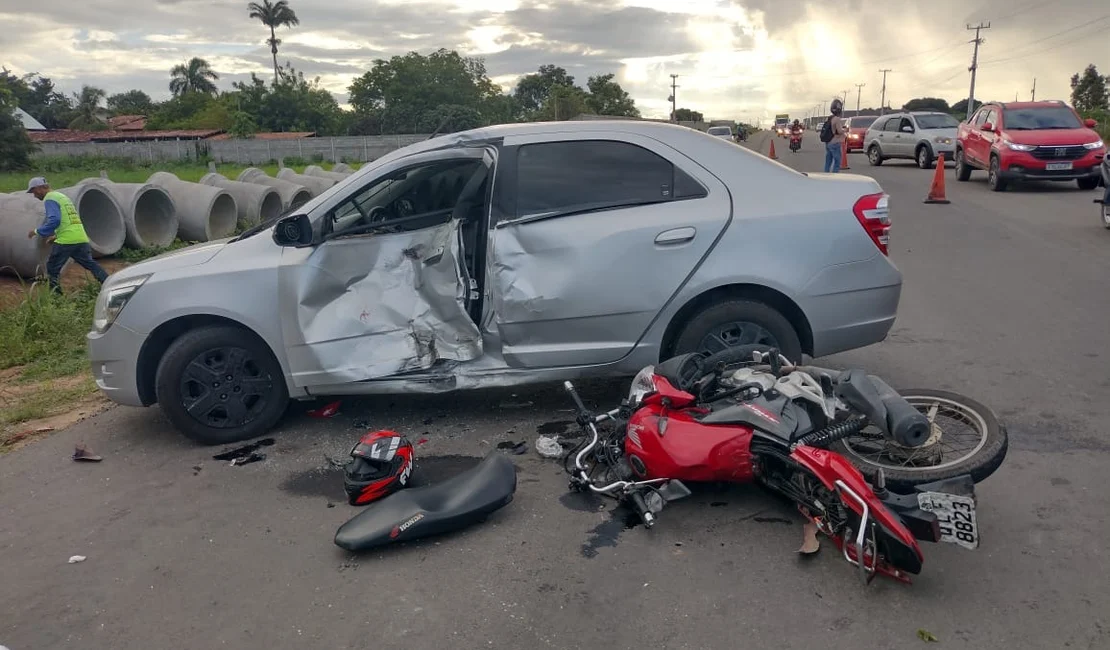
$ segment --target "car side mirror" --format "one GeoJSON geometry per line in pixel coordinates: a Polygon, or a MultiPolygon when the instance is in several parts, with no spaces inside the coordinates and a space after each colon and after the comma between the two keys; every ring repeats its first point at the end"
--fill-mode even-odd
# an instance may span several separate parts
{"type": "Polygon", "coordinates": [[[901,131],[905,133],[913,133],[914,131],[913,127],[908,125],[904,126],[902,126],[901,131]]]}
{"type": "Polygon", "coordinates": [[[277,221],[273,233],[273,241],[280,246],[287,247],[303,247],[311,245],[313,241],[312,225],[307,215],[298,214],[285,217],[277,221]]]}
{"type": "Polygon", "coordinates": [[[991,122],[987,122],[982,125],[982,131],[989,132],[993,132],[994,130],[994,126],[991,122]]]}
{"type": "Polygon", "coordinates": [[[1097,122],[1096,120],[1088,118],[1084,121],[1084,125],[1088,128],[1092,129],[1096,127],[1098,123],[1097,122]]]}

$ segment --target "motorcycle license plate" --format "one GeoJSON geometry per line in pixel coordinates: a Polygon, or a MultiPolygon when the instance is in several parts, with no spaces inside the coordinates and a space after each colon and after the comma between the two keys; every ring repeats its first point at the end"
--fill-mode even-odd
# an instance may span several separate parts
{"type": "Polygon", "coordinates": [[[1046,170],[1051,171],[1071,170],[1073,167],[1073,162],[1057,162],[1055,163],[1046,163],[1046,170]]]}
{"type": "Polygon", "coordinates": [[[942,542],[953,543],[972,550],[977,548],[980,540],[977,525],[975,500],[970,497],[937,492],[923,492],[918,495],[919,508],[934,513],[938,518],[942,542]]]}

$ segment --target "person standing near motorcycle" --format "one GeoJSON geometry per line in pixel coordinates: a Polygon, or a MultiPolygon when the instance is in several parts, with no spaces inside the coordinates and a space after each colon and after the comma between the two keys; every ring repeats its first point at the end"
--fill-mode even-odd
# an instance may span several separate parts
{"type": "Polygon", "coordinates": [[[830,105],[830,116],[822,128],[821,139],[826,145],[826,154],[824,168],[824,172],[839,173],[843,148],[845,139],[846,127],[841,117],[843,106],[841,99],[835,98],[830,105]]]}

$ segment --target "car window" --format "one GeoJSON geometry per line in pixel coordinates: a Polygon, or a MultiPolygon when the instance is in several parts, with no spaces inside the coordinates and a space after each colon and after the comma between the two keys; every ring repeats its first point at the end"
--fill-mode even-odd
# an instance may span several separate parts
{"type": "Polygon", "coordinates": [[[731,135],[731,130],[727,127],[710,127],[707,132],[711,135],[731,135]]]}
{"type": "Polygon", "coordinates": [[[707,191],[697,181],[662,157],[642,147],[625,142],[602,140],[584,140],[529,144],[520,146],[517,158],[517,217],[563,214],[708,196],[707,191]]]}
{"type": "Polygon", "coordinates": [[[908,126],[911,130],[915,130],[913,124],[909,117],[901,117],[901,123],[899,127],[899,131],[908,126]]]}
{"type": "Polygon", "coordinates": [[[978,109],[978,111],[974,116],[972,120],[972,124],[976,126],[981,126],[985,122],[987,113],[989,109],[985,108],[978,109]]]}
{"type": "Polygon", "coordinates": [[[949,114],[937,114],[919,115],[915,117],[918,128],[925,129],[933,129],[954,128],[958,127],[959,122],[949,114]]]}
{"type": "Polygon", "coordinates": [[[1072,110],[1064,106],[1056,106],[1052,107],[1018,108],[1006,109],[1002,112],[1007,130],[1032,130],[1073,129],[1082,128],[1082,125],[1072,110]]]}
{"type": "Polygon", "coordinates": [[[894,117],[887,120],[884,125],[883,128],[884,131],[898,131],[899,126],[901,117],[894,117]]]}
{"type": "MultiPolygon", "coordinates": [[[[479,159],[456,159],[423,164],[376,179],[350,196],[332,210],[330,232],[338,234],[372,225],[388,226],[390,222],[422,215],[432,215],[454,209],[467,183],[484,165],[479,159]]],[[[399,223],[395,230],[406,230],[399,223]]],[[[424,227],[421,223],[414,227],[424,227]]]]}
{"type": "Polygon", "coordinates": [[[997,112],[992,108],[987,111],[984,118],[983,123],[990,123],[994,126],[997,126],[997,112]]]}

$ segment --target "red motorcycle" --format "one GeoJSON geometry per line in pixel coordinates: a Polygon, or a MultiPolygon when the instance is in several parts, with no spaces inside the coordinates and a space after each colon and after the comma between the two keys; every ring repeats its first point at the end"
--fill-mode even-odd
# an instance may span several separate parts
{"type": "Polygon", "coordinates": [[[801,553],[815,553],[819,549],[818,532],[829,537],[866,584],[879,574],[907,583],[922,570],[923,556],[917,540],[952,543],[974,550],[980,543],[974,486],[998,469],[1007,451],[1007,433],[989,408],[950,392],[926,390],[896,392],[881,379],[857,370],[840,371],[792,364],[777,351],[763,346],[739,346],[714,355],[688,354],[643,369],[635,378],[628,396],[619,408],[596,416],[586,409],[570,381],[563,384],[579,408],[577,419],[587,437],[563,459],[572,490],[611,496],[632,509],[649,529],[664,505],[692,494],[683,482],[757,482],[792,501],[806,520],[801,553]],[[974,430],[970,437],[940,419],[974,430]],[[965,440],[971,449],[961,455],[957,448],[965,440]],[[614,423],[602,436],[597,425],[614,423]]]}
{"type": "Polygon", "coordinates": [[[794,153],[798,152],[800,149],[803,135],[801,129],[796,129],[791,132],[790,139],[790,151],[794,153]]]}

